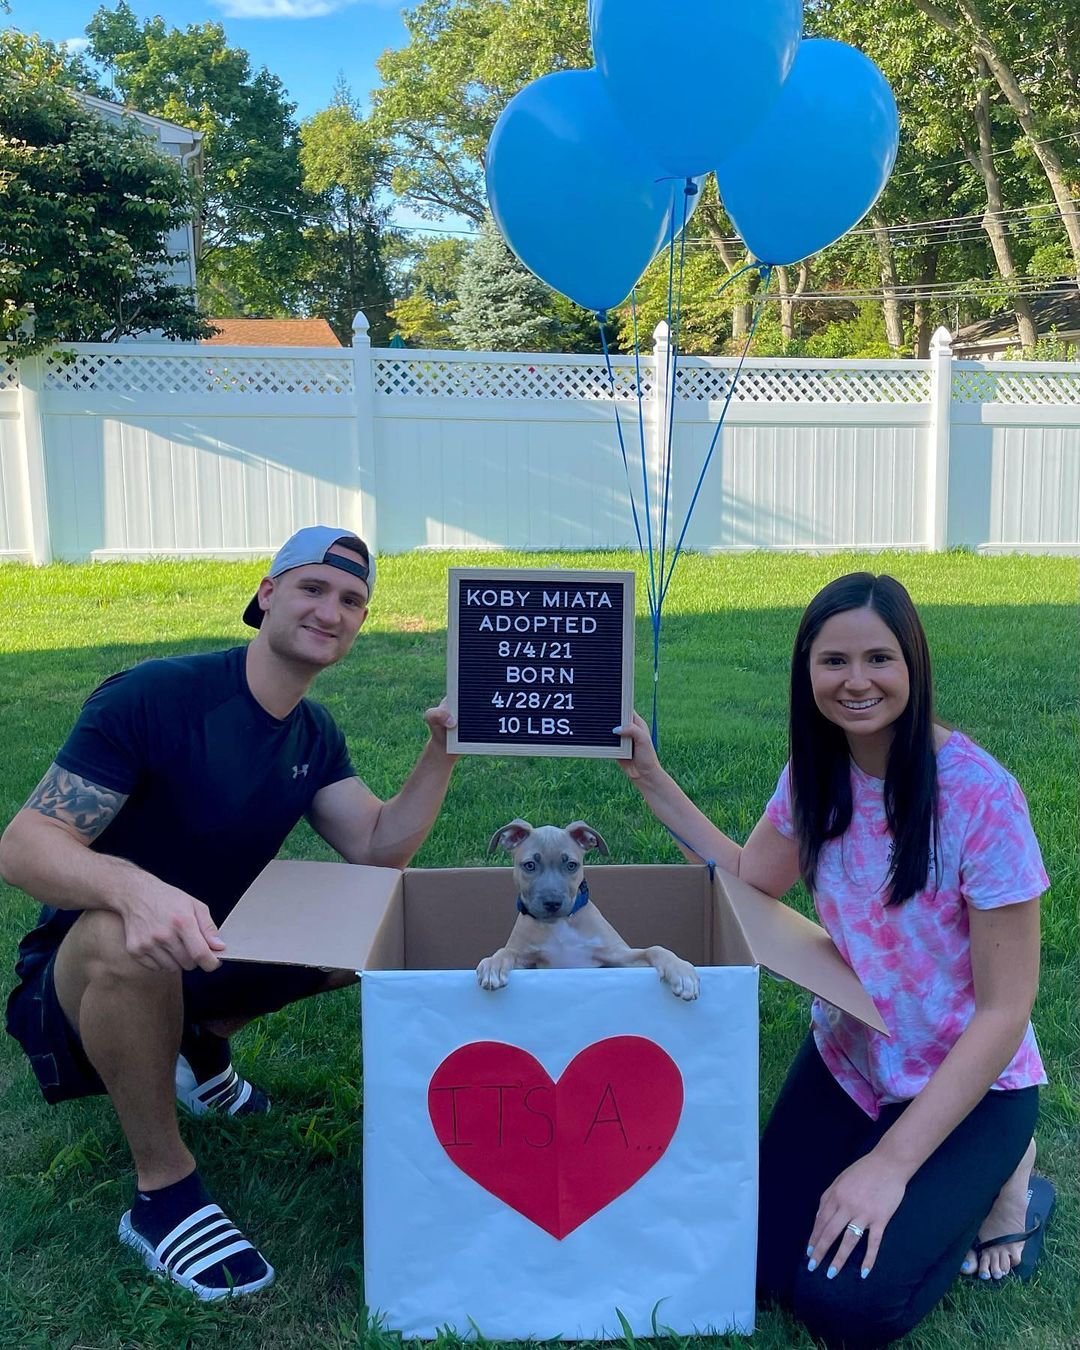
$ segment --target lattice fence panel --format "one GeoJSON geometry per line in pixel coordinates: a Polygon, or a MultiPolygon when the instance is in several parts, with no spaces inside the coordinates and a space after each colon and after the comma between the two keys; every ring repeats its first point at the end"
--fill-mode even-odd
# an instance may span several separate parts
{"type": "Polygon", "coordinates": [[[19,387],[18,363],[9,357],[0,358],[0,391],[8,391],[15,390],[19,387]]]}
{"type": "MultiPolygon", "coordinates": [[[[745,366],[740,375],[731,401],[742,403],[800,403],[804,402],[850,404],[902,403],[907,404],[928,402],[930,397],[930,377],[928,371],[822,369],[805,367],[759,368],[745,366]]],[[[726,398],[735,377],[735,369],[687,364],[677,370],[677,398],[691,402],[721,401],[726,398]]]]}
{"type": "Polygon", "coordinates": [[[953,371],[952,396],[955,401],[967,403],[993,403],[1023,405],[1080,405],[1080,368],[1075,374],[1070,372],[1016,372],[966,368],[960,367],[953,371]]]}
{"type": "Polygon", "coordinates": [[[53,357],[46,363],[45,388],[50,391],[134,395],[181,395],[229,394],[275,396],[317,395],[322,396],[350,396],[354,391],[352,361],[299,357],[222,357],[207,355],[148,356],[134,353],[98,354],[79,354],[71,361],[53,357]]]}
{"type": "MultiPolygon", "coordinates": [[[[607,400],[611,399],[611,382],[604,364],[536,364],[488,361],[446,361],[400,358],[380,358],[373,361],[373,380],[376,393],[398,397],[473,397],[541,401],[607,400]]],[[[616,397],[621,400],[637,399],[634,367],[621,364],[613,367],[616,397]]],[[[651,372],[641,371],[643,396],[648,398],[651,388],[651,372]]]]}

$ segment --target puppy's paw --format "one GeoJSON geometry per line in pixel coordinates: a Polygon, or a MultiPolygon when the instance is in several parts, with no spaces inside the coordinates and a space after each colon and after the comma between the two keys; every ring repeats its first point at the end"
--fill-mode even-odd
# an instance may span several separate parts
{"type": "Polygon", "coordinates": [[[675,995],[685,1001],[693,1001],[698,998],[700,991],[700,981],[698,973],[693,965],[674,956],[661,972],[661,977],[675,995]]]}
{"type": "Polygon", "coordinates": [[[507,986],[510,971],[513,967],[511,962],[498,956],[483,958],[476,970],[477,981],[480,987],[486,990],[495,990],[507,986]]]}

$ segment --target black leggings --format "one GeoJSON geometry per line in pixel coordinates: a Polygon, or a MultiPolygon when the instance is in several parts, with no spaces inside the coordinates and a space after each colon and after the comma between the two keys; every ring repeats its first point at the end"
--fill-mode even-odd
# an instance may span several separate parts
{"type": "Polygon", "coordinates": [[[934,1307],[957,1276],[964,1257],[1003,1183],[1014,1171],[1031,1140],[1038,1111],[1038,1088],[988,1092],[909,1181],[903,1200],[885,1230],[874,1269],[865,1281],[859,1277],[865,1240],[858,1244],[840,1272],[831,1282],[824,1274],[829,1261],[819,1254],[819,1269],[808,1273],[806,1251],[821,1195],[844,1169],[873,1148],[908,1104],[885,1105],[877,1122],[870,1120],[835,1081],[808,1035],[790,1070],[761,1139],[758,1268],[758,1298],[785,1306],[829,1347],[863,1350],[884,1346],[907,1333],[934,1307]]]}

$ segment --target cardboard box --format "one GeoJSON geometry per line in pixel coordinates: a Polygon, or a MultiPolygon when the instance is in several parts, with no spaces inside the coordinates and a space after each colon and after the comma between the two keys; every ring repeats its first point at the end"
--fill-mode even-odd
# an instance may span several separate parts
{"type": "Polygon", "coordinates": [[[621,1337],[620,1314],[636,1336],[651,1335],[655,1324],[681,1334],[753,1330],[758,1121],[757,966],[794,981],[884,1032],[876,1008],[823,930],[791,909],[721,872],[691,865],[591,866],[591,898],[631,945],[664,944],[702,969],[702,995],[691,1005],[674,998],[650,970],[515,971],[506,990],[482,992],[473,973],[478,960],[504,944],[516,914],[509,868],[394,870],[339,864],[278,861],[261,874],[221,929],[230,958],[355,969],[363,976],[365,1299],[372,1311],[406,1336],[434,1338],[443,1327],[496,1339],[621,1337]]]}

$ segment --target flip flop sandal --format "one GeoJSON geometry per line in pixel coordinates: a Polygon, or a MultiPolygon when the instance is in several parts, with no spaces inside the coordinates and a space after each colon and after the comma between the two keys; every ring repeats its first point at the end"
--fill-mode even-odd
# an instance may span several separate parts
{"type": "Polygon", "coordinates": [[[1023,1242],[1024,1246],[1020,1262],[1012,1268],[1010,1275],[1023,1283],[1029,1282],[1034,1275],[1043,1247],[1045,1228],[1055,1207],[1056,1195],[1055,1188],[1048,1178],[1040,1176],[1032,1176],[1029,1183],[1025,1231],[1002,1235],[973,1243],[973,1249],[977,1257],[985,1250],[991,1247],[1023,1242]]]}

